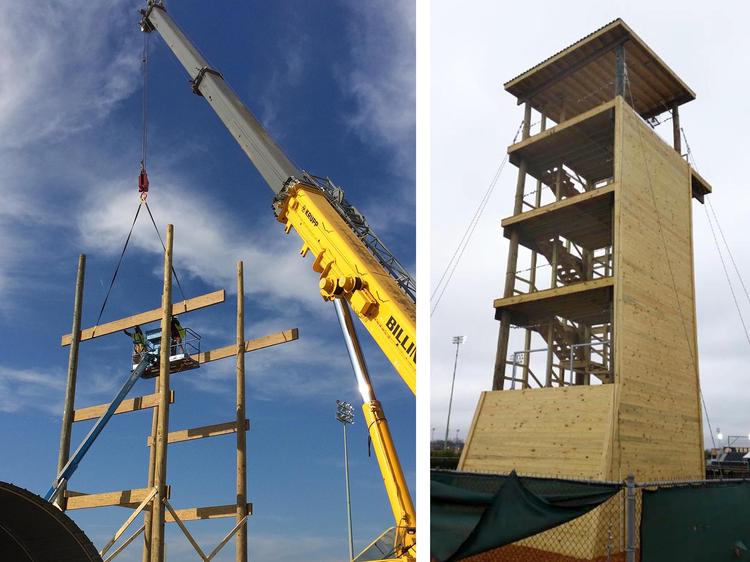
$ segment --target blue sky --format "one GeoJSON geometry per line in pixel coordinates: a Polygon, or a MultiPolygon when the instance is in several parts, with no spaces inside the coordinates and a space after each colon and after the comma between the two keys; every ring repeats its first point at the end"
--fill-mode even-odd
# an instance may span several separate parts
{"type": "MultiPolygon", "coordinates": [[[[0,330],[4,336],[0,348],[0,478],[41,493],[50,485],[56,462],[67,356],[58,339],[69,331],[77,254],[88,254],[83,325],[94,323],[137,203],[136,181],[140,156],[141,35],[137,28],[139,1],[42,0],[33,4],[16,1],[0,6],[0,72],[13,78],[0,83],[0,330]]],[[[297,253],[300,243],[295,235],[286,236],[270,210],[271,192],[204,101],[190,92],[185,73],[157,35],[151,38],[149,146],[150,204],[162,232],[167,221],[175,224],[175,265],[188,298],[225,287],[227,303],[184,316],[182,323],[202,333],[204,350],[233,343],[235,261],[245,260],[247,338],[299,326],[300,341],[247,355],[250,432],[248,436],[249,498],[256,508],[249,527],[250,556],[255,560],[340,560],[346,555],[341,428],[334,419],[335,399],[360,403],[332,307],[317,298],[317,276],[297,253]]],[[[414,271],[414,3],[389,0],[377,3],[246,2],[184,0],[168,4],[170,13],[300,167],[334,178],[404,264],[414,271]]],[[[145,487],[150,411],[115,417],[71,482],[71,489],[92,492],[145,487]]],[[[175,508],[233,502],[234,440],[229,436],[172,445],[168,468],[175,508]]],[[[175,377],[171,430],[227,421],[233,417],[234,384],[233,361],[229,359],[175,377]]],[[[159,244],[146,217],[141,216],[103,321],[159,306],[161,279],[159,244]]],[[[357,422],[349,436],[356,550],[392,523],[375,458],[368,458],[366,429],[357,422]]],[[[414,398],[376,347],[360,329],[377,393],[384,405],[410,484],[414,483],[414,398]]],[[[77,406],[107,402],[127,373],[130,347],[126,336],[114,335],[82,344],[77,406]]],[[[99,547],[128,515],[119,507],[70,512],[99,547]]],[[[188,525],[207,551],[232,527],[231,519],[188,525]]],[[[168,553],[189,559],[190,547],[177,528],[170,525],[168,553]]],[[[141,381],[132,395],[152,393],[152,381],[141,381]]],[[[131,547],[118,560],[139,560],[140,549],[131,547]]],[[[76,445],[90,425],[77,423],[73,441],[76,445]]],[[[217,561],[233,557],[231,543],[217,561]]]]}

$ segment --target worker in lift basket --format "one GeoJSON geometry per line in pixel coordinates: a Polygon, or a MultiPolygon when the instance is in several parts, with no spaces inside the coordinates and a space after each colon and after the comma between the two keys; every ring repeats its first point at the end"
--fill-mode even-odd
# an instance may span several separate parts
{"type": "Polygon", "coordinates": [[[128,332],[127,329],[123,330],[125,334],[132,338],[134,350],[134,353],[140,355],[144,351],[146,343],[146,338],[139,325],[136,325],[133,333],[128,332]]]}
{"type": "Polygon", "coordinates": [[[186,355],[186,351],[182,342],[184,342],[186,331],[181,325],[178,318],[175,316],[173,316],[171,322],[171,327],[170,329],[171,333],[173,354],[176,354],[178,346],[182,349],[182,354],[186,355]]]}

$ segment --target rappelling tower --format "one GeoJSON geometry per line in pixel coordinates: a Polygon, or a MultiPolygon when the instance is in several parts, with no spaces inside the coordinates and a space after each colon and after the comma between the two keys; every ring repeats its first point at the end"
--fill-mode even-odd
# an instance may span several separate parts
{"type": "Polygon", "coordinates": [[[525,108],[522,140],[508,147],[510,161],[519,168],[513,215],[501,221],[504,234],[509,240],[507,272],[503,294],[493,303],[500,326],[492,390],[481,395],[459,468],[467,470],[522,473],[618,481],[633,473],[638,480],[703,479],[704,468],[697,347],[692,238],[692,198],[701,201],[712,189],[683,158],[678,107],[696,98],[693,92],[620,18],[504,84],[525,108]],[[673,132],[671,147],[653,128],[671,119],[673,132]]]}

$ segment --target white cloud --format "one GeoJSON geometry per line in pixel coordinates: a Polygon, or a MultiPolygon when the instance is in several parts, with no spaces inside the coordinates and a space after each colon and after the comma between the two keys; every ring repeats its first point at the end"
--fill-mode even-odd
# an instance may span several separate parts
{"type": "MultiPolygon", "coordinates": [[[[317,397],[329,397],[347,386],[354,390],[356,386],[349,362],[342,343],[337,340],[324,339],[309,331],[303,330],[300,339],[271,348],[265,351],[258,351],[246,356],[246,377],[251,387],[251,393],[255,399],[264,400],[294,399],[307,400],[317,397]]],[[[234,361],[224,361],[201,368],[201,376],[189,378],[190,383],[202,392],[209,392],[229,397],[233,396],[230,389],[235,387],[236,374],[234,361]]]]}
{"type": "Polygon", "coordinates": [[[416,93],[415,86],[415,6],[413,2],[389,0],[380,2],[347,4],[354,16],[349,29],[354,70],[342,78],[343,87],[357,99],[357,111],[350,116],[350,126],[366,142],[375,141],[387,147],[396,154],[396,164],[411,166],[403,174],[413,176],[413,151],[403,149],[414,142],[416,93]],[[398,155],[409,155],[407,160],[400,159],[398,155]]]}
{"type": "Polygon", "coordinates": [[[365,215],[375,231],[386,238],[397,229],[413,228],[415,221],[415,202],[416,68],[415,45],[416,22],[415,3],[397,0],[384,0],[375,2],[342,3],[352,13],[347,32],[351,46],[352,70],[339,76],[340,88],[355,99],[355,110],[344,116],[347,125],[363,142],[383,149],[389,158],[388,170],[392,176],[388,184],[377,186],[377,193],[365,201],[360,200],[357,205],[365,215]]]}
{"type": "Polygon", "coordinates": [[[0,261],[0,309],[5,313],[13,304],[12,296],[30,263],[30,256],[38,256],[46,251],[46,247],[32,241],[24,227],[35,224],[54,225],[65,220],[49,205],[50,195],[65,188],[70,177],[80,173],[85,164],[71,161],[56,161],[54,168],[42,166],[74,148],[61,143],[77,133],[99,124],[127,97],[138,87],[138,45],[137,12],[133,2],[124,0],[101,2],[40,0],[36,2],[0,2],[0,74],[5,78],[0,85],[0,197],[4,203],[0,206],[0,261]]]}
{"type": "Polygon", "coordinates": [[[0,8],[0,49],[4,53],[0,63],[0,73],[6,78],[0,88],[0,147],[17,148],[42,140],[58,142],[73,133],[92,126],[108,115],[117,104],[132,93],[140,84],[135,78],[139,64],[137,44],[137,16],[133,3],[122,0],[103,3],[93,3],[80,0],[61,2],[43,0],[36,2],[4,2],[0,8]],[[127,34],[128,26],[134,30],[127,34]]]}
{"type": "Polygon", "coordinates": [[[57,406],[58,404],[51,400],[52,396],[60,396],[61,392],[65,386],[65,375],[61,372],[48,372],[32,369],[13,369],[8,367],[0,366],[0,412],[10,413],[24,410],[29,407],[48,413],[59,414],[61,410],[57,406]]]}
{"type": "MultiPolygon", "coordinates": [[[[249,233],[225,208],[177,178],[152,176],[152,182],[159,185],[159,197],[148,201],[155,218],[169,216],[175,228],[174,266],[179,274],[193,276],[218,287],[226,287],[231,291],[235,284],[235,262],[242,259],[245,265],[247,294],[263,294],[277,302],[291,302],[303,305],[309,310],[320,311],[324,303],[315,289],[318,276],[312,271],[310,258],[302,259],[297,252],[302,242],[294,232],[284,237],[283,226],[269,218],[268,229],[276,228],[277,232],[249,233]]],[[[133,219],[130,209],[136,212],[131,181],[122,178],[102,185],[83,203],[77,222],[84,249],[113,254],[119,252],[133,219]]],[[[155,254],[162,254],[162,249],[145,208],[142,208],[131,242],[131,251],[143,250],[155,254]]],[[[158,223],[164,239],[166,225],[158,223]]]]}

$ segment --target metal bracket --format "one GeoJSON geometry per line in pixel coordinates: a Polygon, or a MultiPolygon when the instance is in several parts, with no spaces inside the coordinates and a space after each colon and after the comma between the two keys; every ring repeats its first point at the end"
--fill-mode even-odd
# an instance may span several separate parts
{"type": "Polygon", "coordinates": [[[149,33],[155,30],[155,28],[151,22],[149,21],[149,17],[153,9],[156,8],[166,11],[164,6],[162,0],[149,0],[148,3],[147,8],[140,10],[142,16],[140,24],[141,31],[145,33],[149,33]]]}
{"type": "Polygon", "coordinates": [[[211,68],[206,66],[206,67],[201,68],[195,78],[191,81],[191,85],[193,93],[202,97],[204,95],[200,92],[199,87],[203,79],[206,74],[212,74],[222,79],[223,81],[223,75],[219,72],[211,68]]]}

